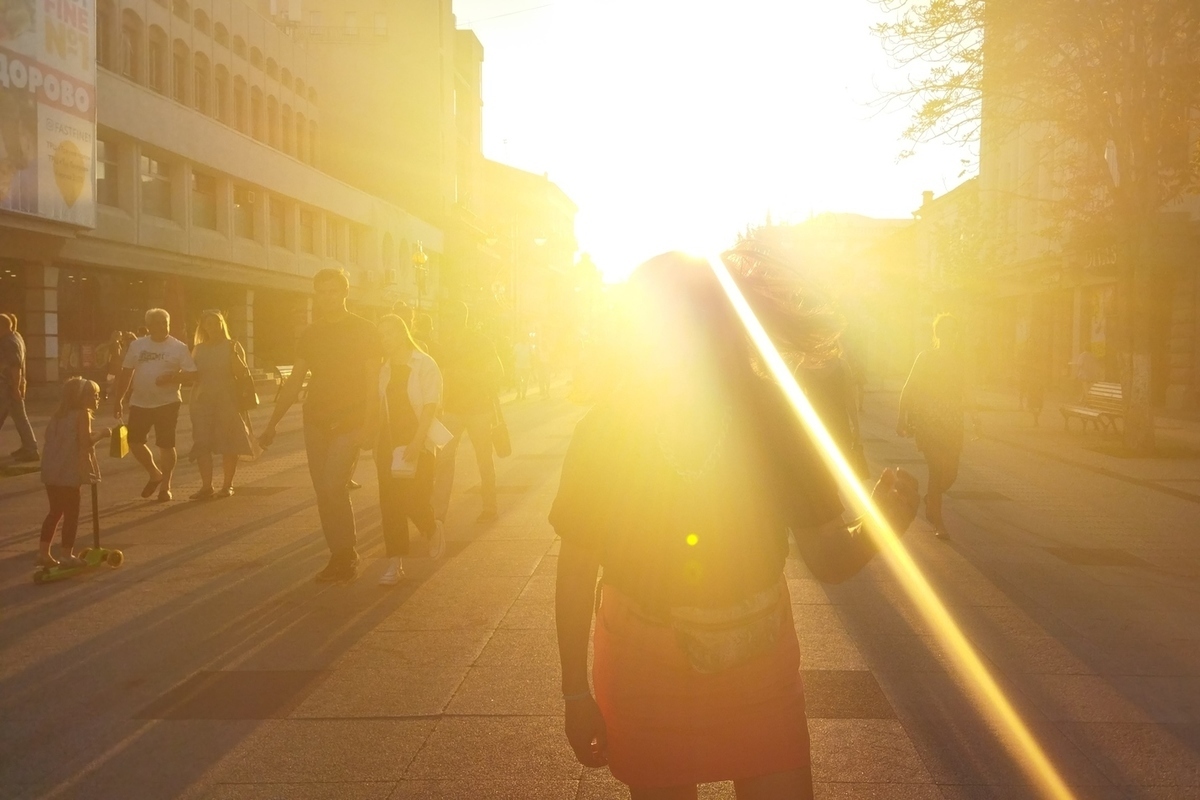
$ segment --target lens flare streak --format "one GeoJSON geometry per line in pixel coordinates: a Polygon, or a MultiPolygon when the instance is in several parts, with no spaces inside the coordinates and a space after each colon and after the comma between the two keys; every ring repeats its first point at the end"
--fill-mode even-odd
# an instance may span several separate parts
{"type": "Polygon", "coordinates": [[[997,730],[1003,743],[1045,797],[1057,800],[1074,800],[1074,796],[953,619],[851,467],[801,390],[795,378],[742,294],[720,257],[709,257],[708,261],[754,344],[820,452],[855,511],[869,523],[865,526],[883,557],[918,610],[947,650],[957,678],[970,693],[980,712],[997,730]]]}

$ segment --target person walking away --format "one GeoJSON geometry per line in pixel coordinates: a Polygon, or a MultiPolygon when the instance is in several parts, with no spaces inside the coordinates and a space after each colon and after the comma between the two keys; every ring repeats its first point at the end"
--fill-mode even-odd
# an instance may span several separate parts
{"type": "Polygon", "coordinates": [[[22,445],[10,454],[19,462],[33,462],[39,459],[37,441],[28,417],[25,405],[26,385],[26,353],[24,341],[17,331],[17,320],[14,314],[0,314],[0,430],[10,414],[22,445]]]}
{"type": "Polygon", "coordinates": [[[211,309],[202,312],[196,329],[192,357],[197,369],[196,377],[190,401],[193,443],[190,458],[196,461],[201,476],[201,488],[190,498],[194,500],[229,497],[234,494],[233,483],[240,456],[252,456],[254,452],[248,419],[238,406],[238,390],[234,374],[247,370],[245,352],[241,344],[231,339],[226,321],[220,310],[211,309]],[[222,457],[223,484],[219,490],[213,491],[213,462],[215,453],[222,457]]]}
{"type": "Polygon", "coordinates": [[[435,450],[427,435],[441,401],[442,378],[436,362],[418,347],[404,321],[396,315],[385,315],[378,322],[385,360],[380,374],[379,393],[382,409],[378,438],[374,451],[377,470],[383,533],[386,551],[386,567],[379,580],[380,585],[395,585],[403,575],[403,558],[409,553],[409,520],[429,541],[429,556],[439,558],[444,554],[445,542],[442,523],[436,520],[431,502],[435,471],[435,450]],[[404,447],[402,475],[393,470],[394,452],[404,447]]]}
{"type": "Polygon", "coordinates": [[[521,400],[525,399],[529,380],[532,370],[532,348],[527,338],[515,343],[513,350],[513,364],[514,368],[517,398],[521,400]]]}
{"type": "Polygon", "coordinates": [[[274,440],[278,423],[297,399],[307,376],[311,375],[303,408],[303,434],[310,477],[315,491],[321,527],[330,552],[329,564],[315,576],[319,582],[352,581],[357,577],[358,563],[356,527],[348,485],[361,450],[374,448],[379,411],[378,388],[382,351],[379,334],[374,324],[346,310],[350,281],[339,269],[321,269],[313,278],[313,322],[300,335],[292,374],[280,392],[271,417],[259,439],[261,447],[268,448],[274,440]]]}
{"type": "MultiPolygon", "coordinates": [[[[963,416],[966,404],[966,385],[960,321],[952,315],[942,313],[934,321],[933,348],[918,354],[901,394],[897,433],[903,437],[914,436],[919,451],[924,455],[928,468],[927,491],[925,497],[925,517],[935,527],[935,535],[940,538],[949,538],[943,515],[943,497],[957,479],[964,436],[963,416]]],[[[976,430],[979,426],[978,418],[972,411],[976,430]]]]}
{"type": "Polygon", "coordinates": [[[486,522],[496,519],[497,513],[495,471],[492,449],[491,431],[495,418],[497,388],[504,372],[494,347],[483,335],[468,328],[468,307],[462,303],[449,303],[442,313],[442,326],[438,342],[432,353],[442,372],[444,383],[444,423],[454,437],[440,453],[437,462],[434,495],[434,510],[438,520],[445,521],[454,480],[456,454],[464,432],[470,437],[480,474],[482,509],[477,521],[486,522]]]}
{"type": "Polygon", "coordinates": [[[423,352],[430,353],[430,344],[433,340],[433,324],[432,317],[424,312],[416,316],[411,332],[414,340],[423,352]]]}
{"type": "Polygon", "coordinates": [[[128,439],[131,453],[148,474],[148,480],[140,495],[148,499],[156,493],[159,502],[172,500],[172,478],[177,461],[176,434],[179,410],[182,404],[180,386],[194,381],[196,368],[186,344],[169,334],[170,316],[165,309],[154,308],[145,312],[145,322],[149,333],[131,343],[124,357],[115,388],[114,416],[121,421],[125,411],[125,395],[132,388],[129,396],[128,439]],[[147,444],[148,434],[153,427],[159,458],[157,462],[147,444]]]}
{"type": "Polygon", "coordinates": [[[99,388],[95,382],[79,377],[72,377],[65,382],[60,401],[45,430],[41,475],[47,494],[49,510],[43,522],[36,566],[49,568],[61,565],[67,567],[82,566],[82,561],[73,553],[79,520],[81,485],[100,482],[100,474],[94,448],[97,443],[109,438],[109,428],[92,429],[93,414],[100,405],[99,388]],[[53,538],[61,520],[60,558],[56,559],[51,553],[53,538]]]}
{"type": "Polygon", "coordinates": [[[112,330],[109,339],[97,346],[94,356],[95,364],[95,380],[100,388],[102,402],[108,399],[109,392],[109,377],[114,374],[114,362],[119,372],[119,360],[123,351],[122,332],[118,330],[112,330]]]}
{"type": "MultiPolygon", "coordinates": [[[[620,332],[621,382],[591,409],[572,435],[549,520],[561,539],[555,606],[567,740],[580,762],[589,767],[608,765],[614,777],[630,786],[632,800],[697,797],[697,784],[733,780],[738,798],[812,799],[813,787],[800,651],[784,569],[790,534],[815,577],[831,583],[849,578],[874,556],[873,540],[858,526],[846,527],[836,486],[778,385],[757,373],[749,339],[709,263],[670,253],[640,266],[628,282],[628,322],[620,332]],[[603,572],[593,638],[590,634],[600,568],[603,572]],[[589,637],[595,646],[589,687],[589,637]]],[[[790,279],[793,273],[740,248],[723,256],[744,296],[790,363],[836,351],[836,319],[805,306],[790,279]]],[[[888,469],[872,494],[895,531],[903,533],[915,514],[917,499],[913,476],[888,469]]]]}

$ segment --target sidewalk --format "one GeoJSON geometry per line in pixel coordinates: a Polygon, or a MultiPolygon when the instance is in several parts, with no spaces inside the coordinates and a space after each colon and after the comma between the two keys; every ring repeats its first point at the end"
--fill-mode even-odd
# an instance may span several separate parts
{"type": "MultiPolygon", "coordinates": [[[[600,800],[628,795],[606,772],[578,766],[564,740],[552,605],[558,544],[545,520],[570,433],[582,410],[552,398],[505,405],[515,453],[499,463],[501,520],[485,527],[472,523],[479,504],[473,459],[463,451],[448,528],[449,554],[440,563],[425,560],[417,538],[404,583],[392,589],[376,586],[382,552],[373,471],[360,465],[354,502],[364,544],[364,574],[351,586],[322,586],[310,580],[325,559],[297,428],[281,433],[275,449],[240,472],[239,493],[229,500],[161,505],[134,500],[142,479],[135,471],[105,470],[105,536],[128,555],[125,567],[57,586],[35,587],[28,579],[33,537],[44,510],[35,475],[0,480],[0,797],[260,799],[536,798],[600,800]]],[[[1200,795],[1200,622],[1194,619],[1200,563],[1193,503],[1108,477],[1029,453],[1000,440],[1019,431],[999,416],[987,422],[996,434],[968,445],[962,477],[946,509],[956,538],[943,543],[918,521],[904,541],[1079,798],[1180,798],[1200,795]],[[1062,557],[1095,556],[1099,545],[1109,565],[1075,565],[1062,557]]],[[[789,559],[787,573],[802,652],[818,798],[896,800],[1032,797],[1022,774],[947,672],[943,649],[879,559],[855,579],[835,588],[815,583],[798,560],[789,559]]],[[[925,478],[911,443],[894,438],[894,397],[873,393],[863,427],[873,465],[898,464],[925,478]]],[[[732,798],[730,783],[703,787],[702,798],[732,798]]],[[[184,466],[183,491],[195,475],[184,466]]]]}

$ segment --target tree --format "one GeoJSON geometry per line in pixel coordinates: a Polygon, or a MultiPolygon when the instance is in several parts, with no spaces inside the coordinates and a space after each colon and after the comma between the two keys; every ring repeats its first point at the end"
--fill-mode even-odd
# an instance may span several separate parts
{"type": "Polygon", "coordinates": [[[1190,144],[1200,108],[1200,4],[1195,0],[877,0],[890,17],[875,29],[895,59],[919,70],[918,78],[889,97],[910,103],[915,111],[905,137],[915,145],[938,138],[978,143],[982,159],[992,145],[1014,136],[1037,136],[1042,144],[1039,157],[1048,163],[1052,188],[1037,187],[1038,200],[1049,209],[1047,232],[1062,242],[1111,249],[1118,269],[1117,354],[1127,403],[1125,442],[1132,451],[1151,452],[1155,444],[1151,393],[1152,301],[1161,266],[1154,245],[1166,206],[1198,187],[1200,155],[1190,144]]]}

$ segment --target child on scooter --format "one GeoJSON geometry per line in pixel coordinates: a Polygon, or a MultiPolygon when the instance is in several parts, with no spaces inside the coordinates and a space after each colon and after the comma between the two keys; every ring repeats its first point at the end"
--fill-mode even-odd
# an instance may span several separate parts
{"type": "Polygon", "coordinates": [[[100,393],[97,383],[80,377],[72,377],[65,382],[60,403],[47,425],[41,462],[41,475],[48,496],[49,510],[42,527],[37,566],[46,568],[83,566],[83,561],[73,553],[79,519],[81,485],[99,482],[99,470],[94,448],[95,444],[111,436],[108,428],[92,430],[92,414],[99,407],[100,393]],[[60,519],[62,524],[60,559],[55,559],[49,550],[60,519]]]}

